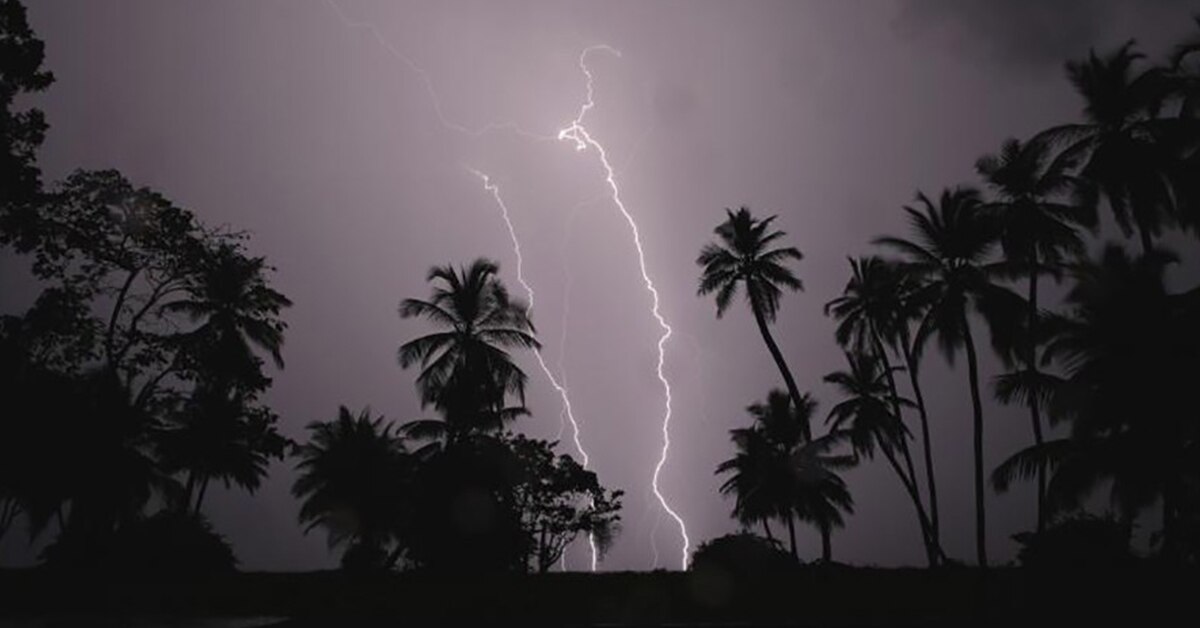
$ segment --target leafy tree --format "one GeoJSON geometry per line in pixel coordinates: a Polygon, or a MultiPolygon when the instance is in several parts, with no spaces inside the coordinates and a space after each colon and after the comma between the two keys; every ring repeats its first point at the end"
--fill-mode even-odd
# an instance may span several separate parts
{"type": "MultiPolygon", "coordinates": [[[[771,231],[771,223],[777,218],[773,215],[763,219],[754,218],[747,207],[741,207],[737,212],[727,209],[727,219],[713,230],[720,242],[705,244],[696,261],[702,270],[698,291],[700,295],[715,294],[718,318],[722,316],[740,289],[744,291],[761,335],[784,380],[793,404],[800,408],[803,400],[795,381],[778,346],[770,333],[769,325],[776,317],[783,288],[802,290],[802,283],[787,266],[788,262],[802,259],[802,253],[794,247],[769,248],[774,242],[785,235],[783,231],[771,231]]],[[[811,428],[805,424],[802,428],[806,439],[811,438],[811,428]]]]}
{"type": "Polygon", "coordinates": [[[617,532],[623,491],[606,490],[601,486],[595,473],[586,470],[567,454],[555,456],[552,443],[517,435],[508,442],[521,468],[521,478],[515,487],[515,500],[520,511],[524,528],[531,537],[530,544],[533,568],[540,573],[548,571],[561,557],[565,548],[581,534],[587,534],[602,552],[611,542],[617,532]]]}
{"type": "Polygon", "coordinates": [[[430,300],[404,299],[400,306],[401,318],[418,317],[427,319],[446,330],[419,337],[402,345],[399,351],[399,363],[405,368],[419,363],[422,370],[416,381],[424,404],[431,404],[442,413],[445,421],[423,425],[428,430],[448,429],[451,439],[472,431],[493,431],[526,411],[521,407],[507,407],[507,396],[516,395],[523,405],[526,374],[514,363],[506,348],[535,349],[541,347],[533,335],[534,329],[523,304],[510,299],[507,290],[497,277],[498,265],[486,259],[477,259],[469,266],[456,270],[450,265],[430,269],[428,280],[435,283],[430,300]]]}
{"type": "Polygon", "coordinates": [[[0,224],[11,219],[15,213],[27,213],[33,211],[32,204],[40,188],[40,171],[36,164],[36,151],[43,141],[47,127],[43,112],[37,109],[14,111],[13,106],[19,96],[40,92],[48,88],[54,79],[52,74],[41,67],[44,57],[44,43],[35,36],[28,23],[25,8],[18,0],[3,0],[0,4],[0,224]]]}

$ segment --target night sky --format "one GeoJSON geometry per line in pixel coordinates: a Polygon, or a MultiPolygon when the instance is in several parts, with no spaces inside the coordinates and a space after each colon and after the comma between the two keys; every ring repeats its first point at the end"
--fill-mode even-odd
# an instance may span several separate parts
{"type": "MultiPolygon", "coordinates": [[[[583,443],[603,484],[626,491],[622,534],[602,565],[605,569],[645,569],[678,566],[681,537],[648,492],[660,446],[663,392],[654,372],[658,331],[626,221],[612,202],[596,152],[503,129],[479,134],[460,131],[506,122],[551,137],[575,117],[586,95],[578,56],[585,47],[606,43],[622,53],[588,55],[596,94],[586,127],[609,152],[625,204],[640,226],[646,265],[661,295],[661,311],[676,332],[666,347],[666,372],[673,389],[672,449],[660,485],[696,543],[736,529],[713,469],[734,452],[727,430],[750,424],[744,408],[782,383],[745,306],[717,321],[712,300],[696,296],[696,255],[729,206],[780,216],[775,224],[806,256],[796,267],[806,291],[786,296],[774,331],[799,383],[820,400],[818,435],[834,394],[820,379],[844,364],[822,306],[839,294],[850,272],[846,257],[870,252],[873,236],[907,233],[900,207],[917,191],[976,181],[972,164],[1003,141],[1076,119],[1081,105],[1064,76],[1063,62],[1135,37],[1153,59],[1195,27],[1183,1],[1084,2],[912,0],[864,2],[392,2],[72,1],[31,1],[28,14],[58,81],[33,103],[45,110],[52,129],[40,154],[47,181],[77,168],[118,168],[135,183],[153,186],[206,222],[250,230],[252,250],[276,266],[275,285],[296,303],[287,313],[286,364],[267,397],[288,436],[302,440],[307,422],[333,418],[339,404],[370,408],[398,422],[424,417],[413,384],[417,372],[400,370],[395,350],[429,326],[397,316],[400,298],[427,296],[426,269],[485,256],[498,260],[510,291],[523,296],[508,232],[495,201],[469,169],[489,173],[510,210],[536,300],[533,315],[547,362],[569,387],[583,443]]],[[[233,544],[245,570],[297,570],[336,566],[323,534],[301,535],[290,460],[276,465],[259,493],[217,492],[204,509],[233,544]]],[[[952,372],[932,350],[922,372],[931,413],[946,553],[971,558],[970,408],[965,367],[952,372]]],[[[911,504],[882,459],[847,473],[857,511],[834,537],[835,559],[858,564],[920,564],[924,554],[911,504]]],[[[1027,485],[988,499],[990,550],[1001,563],[1014,556],[1010,534],[1033,527],[1034,495],[1027,485]]],[[[528,416],[516,426],[534,437],[563,438],[560,450],[574,454],[557,395],[529,354],[528,416]]],[[[985,405],[986,470],[1032,439],[1024,410],[985,405]]],[[[0,310],[19,311],[36,295],[22,264],[5,257],[0,310]]],[[[1175,277],[1196,269],[1195,241],[1166,240],[1185,260],[1175,277]]],[[[801,527],[802,557],[820,553],[816,530],[801,527]]],[[[10,535],[4,555],[25,554],[23,535],[10,535]]],[[[587,547],[574,547],[567,568],[584,569],[587,547]]],[[[1000,368],[989,354],[982,365],[985,381],[1000,368]]]]}

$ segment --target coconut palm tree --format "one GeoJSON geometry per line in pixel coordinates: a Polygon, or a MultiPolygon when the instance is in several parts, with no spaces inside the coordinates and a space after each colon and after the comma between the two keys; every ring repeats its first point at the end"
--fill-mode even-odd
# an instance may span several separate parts
{"type": "MultiPolygon", "coordinates": [[[[937,490],[928,417],[919,380],[916,354],[912,346],[909,326],[920,314],[911,297],[915,287],[909,276],[894,263],[875,256],[850,259],[852,274],[841,296],[828,303],[825,308],[826,315],[833,315],[839,322],[836,332],[837,341],[853,355],[868,351],[880,361],[893,402],[893,413],[903,424],[902,405],[885,345],[898,349],[904,361],[916,402],[921,428],[926,484],[929,498],[928,515],[920,517],[928,556],[931,561],[936,561],[940,535],[937,490]]],[[[915,488],[916,475],[906,436],[898,440],[899,452],[908,469],[907,476],[915,488]]],[[[918,512],[924,510],[918,490],[914,495],[918,512]]]]}
{"type": "Polygon", "coordinates": [[[174,339],[179,351],[174,360],[178,369],[192,372],[197,382],[180,415],[173,418],[161,433],[158,450],[169,467],[188,473],[181,507],[199,514],[209,482],[215,478],[253,492],[265,477],[270,459],[283,459],[287,442],[275,429],[276,415],[256,403],[257,395],[270,384],[255,350],[268,352],[277,368],[283,369],[282,348],[286,325],[279,315],[293,303],[268,285],[266,275],[269,269],[263,258],[246,257],[235,244],[224,241],[199,259],[199,270],[185,282],[183,298],[164,304],[163,310],[184,314],[200,325],[174,339]]]}
{"type": "MultiPolygon", "coordinates": [[[[987,565],[983,461],[983,409],[979,388],[978,355],[968,316],[973,311],[990,316],[994,310],[990,302],[998,302],[1002,293],[991,281],[998,269],[986,261],[996,237],[995,223],[981,211],[978,191],[968,188],[945,189],[936,203],[920,192],[917,196],[918,209],[905,207],[915,234],[914,240],[886,236],[875,239],[876,243],[897,251],[905,257],[902,269],[920,282],[912,297],[925,308],[913,342],[919,351],[929,339],[935,338],[946,359],[951,362],[960,348],[965,348],[973,413],[973,445],[975,476],[976,544],[978,563],[983,566],[987,565]]],[[[992,324],[993,342],[997,342],[996,333],[1008,328],[1003,324],[992,324]]]]}
{"type": "Polygon", "coordinates": [[[804,438],[803,426],[810,422],[817,403],[808,395],[803,395],[799,411],[792,405],[790,395],[780,390],[772,390],[765,401],[748,406],[747,411],[754,419],[753,426],[731,430],[731,437],[737,449],[735,457],[718,465],[717,474],[734,473],[721,487],[722,494],[735,496],[737,500],[732,515],[745,525],[761,523],[768,538],[774,540],[769,527],[770,519],[782,519],[788,528],[791,555],[798,560],[795,524],[796,518],[815,524],[822,533],[825,548],[830,548],[829,536],[833,528],[842,526],[841,512],[850,512],[853,504],[848,492],[835,471],[852,463],[853,457],[830,455],[829,450],[840,441],[838,437],[823,437],[814,441],[804,438]]]}
{"type": "Polygon", "coordinates": [[[753,427],[730,430],[731,438],[737,450],[734,457],[719,464],[715,473],[719,475],[729,473],[733,474],[720,487],[720,494],[736,498],[731,515],[744,526],[761,524],[766,538],[775,541],[770,525],[772,519],[791,516],[786,508],[779,506],[786,500],[786,485],[780,481],[780,465],[773,446],[762,430],[753,427]]]}
{"type": "MultiPolygon", "coordinates": [[[[1011,273],[1028,279],[1027,310],[1017,360],[1024,368],[1001,377],[1015,381],[1001,382],[1001,386],[1010,388],[1015,385],[1034,386],[1040,381],[1038,362],[1039,277],[1044,274],[1057,277],[1065,259],[1083,254],[1086,249],[1075,224],[1095,225],[1095,216],[1083,205],[1071,201],[1087,190],[1087,186],[1076,177],[1064,170],[1065,162],[1053,160],[1049,146],[1043,142],[1023,143],[1015,139],[1008,139],[998,154],[984,156],[977,161],[976,168],[994,194],[994,200],[984,205],[984,210],[992,213],[1000,230],[1000,243],[1011,273]]],[[[1024,395],[1029,409],[1035,444],[1044,442],[1039,394],[1024,395]]],[[[1040,472],[1037,479],[1037,531],[1044,530],[1045,472],[1040,472]]]]}
{"type": "Polygon", "coordinates": [[[403,441],[393,431],[393,426],[381,417],[372,418],[367,408],[356,415],[342,405],[335,420],[312,422],[307,427],[310,433],[309,441],[294,448],[294,455],[300,460],[296,467],[300,474],[292,488],[292,494],[303,501],[299,517],[307,532],[319,527],[326,530],[330,548],[348,544],[353,551],[344,562],[348,566],[382,566],[394,560],[403,546],[399,532],[403,526],[408,488],[412,467],[403,441]],[[385,552],[392,542],[398,546],[387,559],[385,552]]]}
{"type": "Polygon", "coordinates": [[[444,329],[412,340],[399,347],[399,363],[405,368],[419,363],[422,370],[416,381],[424,405],[431,404],[443,414],[445,427],[453,434],[494,430],[525,411],[522,407],[511,408],[505,405],[508,395],[516,395],[523,407],[526,375],[515,363],[507,349],[540,349],[524,304],[511,299],[497,275],[499,269],[497,263],[478,258],[471,265],[457,270],[450,266],[436,266],[429,271],[428,280],[435,283],[430,300],[404,299],[400,306],[401,318],[421,317],[444,329]]]}
{"type": "Polygon", "coordinates": [[[790,455],[791,470],[795,486],[792,508],[796,517],[817,527],[822,537],[822,560],[828,563],[832,561],[832,529],[844,527],[843,513],[849,514],[853,513],[853,500],[845,482],[836,471],[853,467],[858,461],[857,456],[829,453],[842,442],[841,435],[834,433],[803,443],[793,450],[790,455]]]}
{"type": "Polygon", "coordinates": [[[1125,234],[1130,236],[1136,228],[1144,251],[1149,251],[1164,227],[1176,222],[1180,209],[1176,204],[1179,189],[1191,176],[1177,158],[1173,139],[1193,125],[1194,121],[1158,116],[1173,83],[1160,67],[1139,71],[1134,66],[1144,56],[1136,51],[1132,40],[1106,55],[1100,56],[1092,50],[1087,59],[1067,63],[1068,78],[1084,101],[1084,122],[1057,126],[1041,133],[1032,141],[1038,144],[1046,142],[1063,148],[1051,170],[1057,171],[1078,165],[1081,176],[1095,183],[1125,234]]]}
{"type": "Polygon", "coordinates": [[[1050,417],[1070,423],[1070,436],[1025,448],[1002,463],[993,474],[993,484],[1002,491],[1017,477],[1029,478],[1043,465],[1053,469],[1048,488],[1048,503],[1054,510],[1074,507],[1097,486],[1109,482],[1111,502],[1128,518],[1159,502],[1162,507],[1162,552],[1173,557],[1180,553],[1180,515],[1194,505],[1195,493],[1187,488],[1200,482],[1200,432],[1195,421],[1194,400],[1195,374],[1200,371],[1200,331],[1194,323],[1200,316],[1200,287],[1182,294],[1167,291],[1163,273],[1173,257],[1159,250],[1134,259],[1117,244],[1107,246],[1099,261],[1079,264],[1072,270],[1076,283],[1066,298],[1071,315],[1047,321],[1054,333],[1046,349],[1046,359],[1062,363],[1067,375],[1049,390],[1050,417]]]}
{"type": "Polygon", "coordinates": [[[897,407],[913,405],[910,401],[897,397],[882,368],[882,362],[872,353],[864,351],[851,351],[846,353],[848,370],[831,372],[823,379],[837,388],[842,400],[833,407],[827,417],[831,434],[838,434],[849,441],[857,456],[872,460],[876,452],[882,453],[912,501],[916,511],[929,566],[936,566],[941,557],[940,544],[921,500],[915,475],[910,468],[903,465],[897,455],[908,435],[908,430],[895,412],[897,407]]]}
{"type": "MultiPolygon", "coordinates": [[[[802,253],[794,247],[769,248],[774,242],[784,236],[784,232],[770,229],[776,215],[757,220],[747,207],[742,207],[736,212],[726,208],[727,219],[714,229],[719,241],[705,245],[696,261],[702,268],[698,291],[700,295],[715,294],[718,318],[723,315],[740,289],[744,291],[762,337],[783,378],[793,403],[797,407],[802,406],[802,397],[781,351],[770,333],[769,325],[776,317],[783,288],[801,291],[802,283],[787,266],[788,262],[802,259],[802,253]]],[[[811,438],[811,428],[805,424],[802,428],[806,439],[811,438]]]]}
{"type": "Polygon", "coordinates": [[[277,368],[283,369],[284,363],[281,352],[286,324],[280,317],[282,311],[293,304],[289,299],[268,285],[266,276],[270,269],[264,258],[247,257],[233,244],[222,242],[201,260],[199,271],[187,281],[184,297],[162,306],[165,311],[183,314],[200,323],[198,327],[185,334],[181,343],[192,348],[199,368],[232,379],[240,375],[252,379],[258,375],[259,365],[254,355],[255,348],[267,352],[277,368]]]}

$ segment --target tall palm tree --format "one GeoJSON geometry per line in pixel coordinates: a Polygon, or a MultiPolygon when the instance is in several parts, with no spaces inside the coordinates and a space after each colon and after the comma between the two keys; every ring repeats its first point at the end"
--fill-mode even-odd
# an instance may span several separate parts
{"type": "Polygon", "coordinates": [[[1194,401],[1195,374],[1200,371],[1200,331],[1194,323],[1200,316],[1200,287],[1181,294],[1167,291],[1163,271],[1174,258],[1159,250],[1133,259],[1118,245],[1108,245],[1098,262],[1085,262],[1072,269],[1076,283],[1066,298],[1071,315],[1050,320],[1054,333],[1046,349],[1046,358],[1062,363],[1067,375],[1050,390],[1051,417],[1070,423],[1070,436],[1025,449],[1009,458],[993,472],[993,483],[1002,491],[1017,477],[1029,477],[1045,464],[1053,469],[1048,489],[1048,503],[1054,508],[1071,508],[1102,482],[1109,481],[1111,502],[1129,518],[1160,501],[1162,508],[1162,552],[1170,557],[1180,552],[1180,521],[1189,489],[1200,481],[1200,431],[1195,420],[1194,401]]]}
{"type": "MultiPolygon", "coordinates": [[[[918,193],[917,200],[921,210],[905,207],[915,234],[914,240],[888,236],[877,238],[875,242],[898,251],[906,257],[902,268],[921,282],[913,297],[925,307],[914,342],[918,350],[933,336],[947,360],[952,362],[959,349],[965,347],[973,412],[973,444],[975,479],[976,545],[978,562],[982,567],[987,564],[983,461],[983,410],[979,388],[978,355],[968,318],[972,310],[988,315],[991,311],[986,302],[996,290],[991,280],[997,268],[985,262],[995,240],[995,225],[981,212],[978,191],[968,188],[945,189],[936,203],[922,193],[918,193]]],[[[993,331],[1004,328],[993,325],[993,331]]]]}
{"type": "Polygon", "coordinates": [[[1099,56],[1092,50],[1087,59],[1067,63],[1068,78],[1084,100],[1084,122],[1057,126],[1041,133],[1033,142],[1049,142],[1063,147],[1053,171],[1078,164],[1082,176],[1095,183],[1107,202],[1119,226],[1129,235],[1136,229],[1144,251],[1149,251],[1163,227],[1174,222],[1178,214],[1176,203],[1178,189],[1190,176],[1170,149],[1171,138],[1184,131],[1191,123],[1179,118],[1162,118],[1158,115],[1172,84],[1159,67],[1137,72],[1135,65],[1144,56],[1135,50],[1132,40],[1106,55],[1099,56]]]}
{"type": "MultiPolygon", "coordinates": [[[[916,402],[921,428],[926,482],[929,498],[928,515],[920,517],[927,552],[932,566],[937,558],[936,547],[940,544],[939,511],[928,416],[918,376],[918,363],[911,342],[910,323],[919,313],[911,297],[915,286],[907,274],[894,263],[874,256],[850,259],[852,274],[841,296],[828,303],[825,308],[827,316],[832,314],[839,322],[836,332],[837,341],[854,355],[868,349],[882,364],[882,377],[886,378],[893,402],[893,414],[903,423],[900,397],[885,346],[898,347],[906,366],[916,402]]],[[[898,440],[901,455],[908,469],[908,476],[915,488],[916,475],[907,443],[907,435],[898,440]]],[[[924,509],[918,491],[912,494],[919,513],[924,509]]]]}
{"type": "MultiPolygon", "coordinates": [[[[698,292],[701,296],[715,293],[718,317],[723,316],[739,289],[743,289],[763,339],[783,378],[793,403],[798,409],[802,404],[802,397],[783,355],[770,333],[769,325],[776,317],[783,288],[802,290],[802,283],[787,266],[788,262],[802,259],[802,253],[794,247],[769,248],[771,244],[785,235],[783,231],[772,231],[770,226],[777,216],[755,219],[747,207],[741,207],[737,212],[727,209],[727,219],[713,230],[720,241],[704,245],[696,261],[702,269],[698,292]]],[[[803,428],[805,439],[811,438],[811,428],[805,424],[803,428]]]]}
{"type": "MultiPolygon", "coordinates": [[[[983,208],[993,214],[1000,229],[1000,243],[1012,274],[1025,276],[1028,282],[1027,311],[1018,360],[1023,366],[1022,370],[1007,375],[1007,379],[1023,379],[1027,387],[1039,381],[1038,360],[1039,277],[1045,273],[1057,278],[1066,257],[1083,254],[1085,246],[1075,226],[1079,223],[1095,224],[1094,215],[1072,200],[1086,189],[1079,179],[1064,170],[1065,162],[1053,160],[1049,145],[1043,142],[1022,143],[1015,139],[1008,139],[998,154],[984,156],[977,161],[976,168],[996,197],[983,208]]],[[[1036,445],[1044,442],[1039,395],[1026,395],[1036,445]]],[[[1045,529],[1045,471],[1037,476],[1037,531],[1045,529]]]]}
{"type": "Polygon", "coordinates": [[[444,415],[446,425],[454,434],[492,430],[522,413],[524,409],[506,407],[506,397],[515,394],[523,405],[527,376],[515,363],[507,349],[540,349],[524,303],[510,299],[507,290],[497,276],[498,264],[482,258],[457,271],[451,266],[436,266],[429,271],[428,280],[435,283],[430,300],[404,299],[400,306],[401,318],[420,317],[432,322],[445,330],[419,337],[401,345],[398,359],[403,368],[419,363],[422,370],[416,381],[424,404],[432,404],[444,415]]]}
{"type": "MultiPolygon", "coordinates": [[[[396,542],[401,548],[403,539],[399,538],[405,514],[407,489],[411,468],[404,444],[382,417],[372,417],[366,408],[356,416],[342,405],[335,420],[310,423],[307,427],[310,433],[309,441],[294,448],[294,455],[300,460],[296,467],[300,474],[292,488],[293,495],[303,501],[299,517],[307,532],[318,527],[326,529],[330,548],[348,544],[362,548],[362,554],[375,557],[376,567],[385,564],[384,552],[389,543],[396,542]]],[[[393,550],[391,561],[399,552],[393,550]]]]}

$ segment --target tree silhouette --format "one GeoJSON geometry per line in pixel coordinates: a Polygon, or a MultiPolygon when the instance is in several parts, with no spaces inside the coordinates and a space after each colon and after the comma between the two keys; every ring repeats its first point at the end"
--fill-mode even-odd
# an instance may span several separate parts
{"type": "Polygon", "coordinates": [[[283,459],[288,441],[275,431],[276,415],[257,403],[257,397],[272,381],[262,371],[262,361],[255,353],[255,348],[268,352],[278,369],[283,367],[281,352],[285,324],[280,317],[281,311],[291,305],[291,301],[268,285],[265,274],[269,270],[263,258],[247,257],[234,242],[219,242],[202,260],[200,271],[187,279],[184,297],[164,304],[164,311],[183,315],[200,325],[176,339],[181,348],[175,359],[181,370],[193,371],[197,383],[183,409],[160,439],[165,460],[188,474],[182,506],[199,513],[209,481],[217,478],[252,492],[259,486],[271,459],[283,459]]]}
{"type": "Polygon", "coordinates": [[[0,4],[0,59],[4,60],[0,65],[0,224],[13,220],[21,220],[37,210],[31,202],[40,190],[40,171],[36,164],[35,152],[43,141],[47,127],[43,112],[34,108],[18,111],[13,110],[14,101],[20,96],[45,91],[54,80],[53,74],[41,68],[44,57],[44,45],[29,27],[24,6],[17,0],[3,0],[0,4]]]}
{"type": "Polygon", "coordinates": [[[892,400],[893,416],[903,425],[902,403],[884,344],[899,349],[907,368],[920,420],[926,481],[929,497],[928,513],[921,499],[906,433],[894,441],[907,471],[899,470],[900,476],[916,508],[930,567],[936,564],[940,551],[939,512],[928,417],[918,376],[918,364],[909,325],[920,316],[919,308],[912,297],[916,286],[909,276],[894,263],[872,256],[850,260],[852,274],[841,296],[825,305],[826,316],[832,314],[839,322],[835,335],[839,344],[845,347],[861,361],[870,362],[862,353],[868,350],[881,364],[881,375],[885,380],[892,400]]]}
{"type": "Polygon", "coordinates": [[[507,439],[520,467],[520,479],[514,488],[515,498],[524,528],[530,536],[530,562],[537,573],[545,573],[560,560],[566,547],[581,534],[588,534],[599,550],[604,552],[614,539],[619,526],[622,491],[608,491],[601,486],[595,473],[585,469],[570,456],[565,454],[554,456],[554,443],[517,436],[507,439]]]}
{"type": "Polygon", "coordinates": [[[524,304],[510,299],[507,291],[497,277],[498,265],[486,259],[477,259],[470,266],[457,270],[448,265],[431,268],[427,279],[435,284],[430,300],[404,299],[399,307],[402,318],[417,317],[424,318],[446,329],[414,339],[401,346],[398,359],[403,368],[419,363],[422,370],[416,381],[424,404],[431,404],[442,413],[445,421],[441,428],[436,422],[412,427],[435,430],[448,428],[452,437],[469,431],[496,430],[506,422],[525,412],[523,407],[507,408],[506,397],[513,393],[523,402],[527,376],[513,361],[508,348],[536,349],[540,347],[524,304]]]}
{"type": "Polygon", "coordinates": [[[796,517],[818,527],[822,540],[822,559],[826,562],[832,562],[832,530],[844,526],[843,512],[853,513],[853,500],[843,479],[836,472],[857,465],[857,457],[848,455],[830,454],[831,450],[840,444],[842,438],[837,434],[829,434],[811,441],[805,442],[791,452],[790,463],[796,486],[795,500],[793,507],[796,517]]]}
{"type": "MultiPolygon", "coordinates": [[[[904,271],[913,275],[921,283],[912,297],[924,306],[924,313],[916,334],[915,345],[919,350],[929,338],[935,337],[945,357],[951,362],[960,347],[966,348],[973,413],[973,445],[975,477],[976,543],[978,563],[983,567],[987,565],[983,462],[983,408],[979,389],[978,356],[968,319],[970,309],[990,316],[993,311],[988,301],[996,301],[998,291],[990,281],[996,270],[995,265],[986,263],[986,258],[995,240],[995,225],[980,210],[979,193],[967,187],[944,190],[937,203],[919,192],[916,199],[922,210],[905,207],[916,236],[915,240],[886,236],[875,239],[877,243],[896,250],[905,256],[904,271]]],[[[993,324],[993,332],[1004,329],[1005,324],[993,324]]]]}
{"type": "Polygon", "coordinates": [[[1076,283],[1067,298],[1071,316],[1051,319],[1053,335],[1046,348],[1045,359],[1062,363],[1067,375],[1048,390],[1051,418],[1070,422],[1070,436],[1030,447],[1013,455],[994,471],[992,480],[998,490],[1005,490],[1015,477],[1030,477],[1044,464],[1054,469],[1048,487],[1048,502],[1056,511],[1074,507],[1103,481],[1111,482],[1110,500],[1127,519],[1159,501],[1163,509],[1162,552],[1176,559],[1182,554],[1181,516],[1197,498],[1192,487],[1200,476],[1195,460],[1200,447],[1191,397],[1195,373],[1200,371],[1200,335],[1194,323],[1200,313],[1200,288],[1177,294],[1167,291],[1163,272],[1173,257],[1157,249],[1139,258],[1131,258],[1119,245],[1109,245],[1098,263],[1081,263],[1072,270],[1076,283]]]}
{"type": "Polygon", "coordinates": [[[1135,50],[1132,40],[1106,55],[1099,57],[1093,50],[1085,60],[1069,62],[1066,67],[1069,80],[1083,99],[1085,122],[1061,125],[1040,133],[1033,143],[1049,142],[1064,148],[1050,169],[1056,172],[1078,164],[1080,175],[1095,183],[1127,237],[1136,228],[1144,251],[1149,251],[1164,227],[1176,221],[1180,209],[1176,205],[1178,187],[1189,176],[1171,150],[1169,136],[1190,132],[1191,123],[1184,119],[1159,118],[1159,112],[1170,92],[1171,81],[1159,67],[1138,72],[1134,66],[1144,56],[1135,50]]]}
{"type": "Polygon", "coordinates": [[[769,539],[773,539],[768,523],[771,518],[781,518],[788,527],[791,555],[798,560],[795,530],[795,518],[814,523],[822,534],[824,548],[829,549],[829,536],[833,528],[843,524],[839,510],[849,511],[852,503],[844,485],[833,471],[848,464],[852,458],[826,455],[837,439],[826,438],[810,441],[804,437],[804,426],[810,422],[816,403],[807,394],[802,397],[803,405],[796,411],[788,394],[772,389],[765,402],[753,404],[746,409],[755,421],[751,427],[730,430],[737,452],[734,457],[721,463],[716,470],[717,474],[733,473],[721,486],[722,494],[734,496],[736,501],[732,515],[744,524],[761,523],[769,539]]]}
{"type": "Polygon", "coordinates": [[[412,467],[403,442],[393,431],[393,426],[381,417],[372,418],[366,408],[356,416],[342,405],[335,420],[309,423],[310,441],[295,448],[300,474],[292,488],[292,494],[303,501],[299,517],[307,532],[318,527],[325,529],[330,547],[350,545],[342,564],[349,568],[380,567],[396,559],[403,547],[400,532],[409,500],[407,483],[411,481],[412,467]],[[388,557],[387,548],[393,543],[397,546],[388,557]]]}
{"type": "Polygon", "coordinates": [[[916,479],[910,468],[903,466],[897,456],[908,436],[908,430],[895,412],[898,407],[913,405],[910,401],[897,397],[882,368],[882,362],[874,354],[863,351],[846,352],[848,370],[831,372],[823,379],[837,388],[842,399],[830,411],[827,420],[830,424],[831,434],[838,434],[849,440],[856,454],[871,460],[877,451],[882,454],[898,477],[914,505],[925,546],[929,566],[935,566],[941,558],[942,551],[922,504],[916,479]]]}
{"type": "MultiPolygon", "coordinates": [[[[802,283],[785,264],[802,259],[800,251],[794,247],[768,248],[772,243],[785,235],[783,231],[770,231],[771,225],[776,216],[760,219],[754,218],[747,207],[741,207],[736,213],[727,209],[727,219],[713,230],[720,242],[705,244],[696,261],[702,270],[698,291],[700,295],[715,294],[718,318],[723,316],[739,289],[743,289],[761,334],[784,380],[794,405],[801,408],[803,401],[800,392],[781,352],[769,331],[769,325],[776,317],[783,288],[802,290],[802,283]]],[[[811,439],[811,426],[803,425],[805,439],[811,439]]]]}
{"type": "MultiPolygon", "coordinates": [[[[975,167],[995,195],[995,199],[984,205],[984,210],[992,213],[1000,227],[1000,241],[1005,258],[1014,274],[1026,276],[1028,282],[1027,313],[1018,354],[1022,369],[1002,377],[1016,381],[1002,382],[1001,386],[1038,386],[1041,379],[1038,367],[1039,277],[1044,274],[1058,276],[1065,258],[1082,254],[1086,250],[1074,223],[1095,224],[1095,217],[1071,199],[1086,191],[1087,186],[1063,169],[1067,164],[1052,159],[1049,146],[1041,142],[1022,143],[1010,138],[1003,145],[999,154],[981,157],[975,167]]],[[[1044,442],[1039,394],[1025,395],[1029,409],[1035,444],[1044,442]]],[[[1037,478],[1037,530],[1044,530],[1045,472],[1041,471],[1037,478]]]]}

